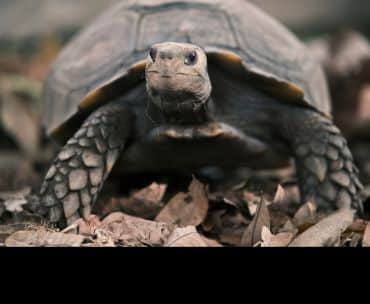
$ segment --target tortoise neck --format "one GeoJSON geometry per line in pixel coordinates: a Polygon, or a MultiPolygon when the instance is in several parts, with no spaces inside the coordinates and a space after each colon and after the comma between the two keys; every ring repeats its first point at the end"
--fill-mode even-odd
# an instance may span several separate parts
{"type": "Polygon", "coordinates": [[[156,106],[156,102],[155,104],[151,99],[150,102],[155,110],[157,113],[156,117],[160,116],[161,117],[160,121],[165,124],[186,125],[198,125],[213,121],[213,113],[214,105],[213,101],[210,96],[205,103],[191,107],[186,104],[182,107],[178,107],[176,111],[165,111],[156,106]]]}

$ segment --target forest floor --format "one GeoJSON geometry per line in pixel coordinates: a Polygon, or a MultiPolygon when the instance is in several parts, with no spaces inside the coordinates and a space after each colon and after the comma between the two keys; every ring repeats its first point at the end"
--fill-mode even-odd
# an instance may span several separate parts
{"type": "MultiPolygon", "coordinates": [[[[94,209],[94,214],[87,220],[80,220],[63,230],[48,226],[43,219],[29,211],[33,204],[37,204],[37,193],[44,174],[58,150],[58,146],[43,135],[41,120],[41,104],[42,82],[50,65],[62,46],[57,40],[49,38],[40,41],[31,53],[13,52],[0,53],[0,246],[95,246],[99,247],[122,246],[182,246],[205,247],[236,246],[264,247],[311,246],[330,246],[353,247],[370,246],[370,142],[368,137],[349,134],[347,138],[361,173],[361,179],[365,186],[362,195],[364,202],[364,213],[356,214],[347,210],[328,212],[320,211],[313,202],[300,202],[299,193],[293,166],[277,170],[266,170],[255,172],[245,169],[233,174],[227,174],[217,180],[201,176],[144,176],[132,177],[129,182],[118,179],[109,179],[94,209]]],[[[348,120],[360,119],[366,122],[370,117],[367,107],[370,103],[370,69],[358,76],[350,76],[351,84],[341,93],[343,97],[336,115],[336,122],[344,128],[348,128],[348,120]],[[346,111],[353,108],[353,96],[356,96],[356,107],[362,107],[360,112],[346,111]]]]}

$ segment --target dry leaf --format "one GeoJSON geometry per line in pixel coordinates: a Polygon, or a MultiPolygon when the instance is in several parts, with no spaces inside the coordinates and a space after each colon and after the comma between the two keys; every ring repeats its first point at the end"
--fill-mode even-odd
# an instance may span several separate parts
{"type": "Polygon", "coordinates": [[[2,203],[5,210],[10,212],[13,213],[19,213],[24,211],[23,206],[27,204],[28,204],[28,202],[26,198],[26,196],[30,194],[31,190],[31,187],[27,187],[17,191],[8,192],[4,192],[0,193],[0,201],[4,201],[2,203]]]}
{"type": "Polygon", "coordinates": [[[242,237],[241,244],[243,246],[254,246],[257,242],[261,241],[261,235],[263,226],[265,226],[270,229],[270,217],[268,208],[263,197],[261,197],[259,206],[258,207],[256,214],[253,219],[253,220],[249,225],[245,231],[242,237]]]}
{"type": "Polygon", "coordinates": [[[92,214],[88,216],[87,220],[81,218],[76,221],[62,231],[63,233],[67,233],[78,234],[86,236],[94,236],[95,232],[95,230],[101,226],[101,222],[98,216],[92,214]]]}
{"type": "Polygon", "coordinates": [[[120,206],[123,212],[143,218],[148,219],[154,218],[163,207],[164,205],[162,201],[168,185],[162,184],[153,183],[147,187],[135,192],[127,199],[122,199],[120,202],[120,206]]]}
{"type": "Polygon", "coordinates": [[[96,236],[96,238],[95,243],[99,245],[101,247],[115,247],[115,242],[111,232],[107,231],[108,230],[100,229],[99,228],[94,231],[96,236]]]}
{"type": "Polygon", "coordinates": [[[255,215],[256,212],[260,201],[260,197],[251,192],[245,191],[243,193],[243,199],[247,204],[248,209],[251,216],[255,215]]]}
{"type": "Polygon", "coordinates": [[[286,203],[287,199],[287,194],[284,188],[280,185],[278,185],[273,201],[274,204],[282,204],[286,203]]]}
{"type": "Polygon", "coordinates": [[[3,126],[23,150],[31,156],[35,156],[38,150],[40,135],[40,126],[36,118],[30,112],[25,102],[22,102],[20,98],[10,94],[3,93],[0,97],[2,101],[1,103],[0,120],[3,126]]]}
{"type": "Polygon", "coordinates": [[[106,230],[111,236],[115,243],[124,246],[138,246],[142,247],[147,246],[163,246],[167,240],[173,229],[173,227],[169,224],[151,221],[131,216],[120,212],[116,212],[111,214],[104,219],[99,229],[106,230]]]}
{"type": "Polygon", "coordinates": [[[288,247],[317,247],[334,246],[340,239],[342,233],[350,226],[353,221],[355,210],[342,209],[323,219],[313,226],[301,234],[296,238],[293,241],[288,247]]]}
{"type": "Polygon", "coordinates": [[[365,230],[369,222],[361,219],[355,219],[355,220],[350,226],[348,229],[348,231],[359,233],[364,233],[365,230]]]}
{"type": "Polygon", "coordinates": [[[168,247],[208,247],[207,243],[200,234],[199,234],[194,226],[188,226],[186,227],[180,227],[175,229],[170,236],[165,246],[168,247]]]}
{"type": "Polygon", "coordinates": [[[25,229],[27,225],[22,223],[23,224],[16,223],[18,224],[14,224],[0,225],[0,244],[2,244],[5,242],[6,238],[10,236],[12,234],[18,231],[23,230],[25,229]]]}
{"type": "Polygon", "coordinates": [[[282,233],[286,232],[289,233],[293,234],[293,237],[297,235],[299,231],[297,227],[293,224],[291,220],[287,220],[283,227],[281,228],[279,232],[282,233]]]}
{"type": "Polygon", "coordinates": [[[35,231],[31,230],[25,231],[20,231],[16,232],[10,236],[5,240],[5,246],[8,247],[80,247],[86,238],[80,235],[70,234],[66,234],[59,232],[55,232],[47,231],[43,229],[40,229],[35,231]]]}
{"type": "Polygon", "coordinates": [[[358,233],[351,232],[347,236],[345,232],[342,236],[342,239],[340,245],[340,247],[358,247],[360,246],[363,239],[362,234],[358,233]]]}
{"type": "Polygon", "coordinates": [[[223,247],[222,244],[221,244],[217,241],[216,240],[205,237],[202,234],[201,237],[205,243],[206,243],[208,247],[223,247]]]}
{"type": "Polygon", "coordinates": [[[235,246],[237,247],[241,245],[241,243],[242,237],[245,231],[245,227],[241,227],[236,229],[234,228],[224,228],[220,233],[218,237],[219,241],[223,244],[231,246],[235,246]]]}
{"type": "Polygon", "coordinates": [[[370,247],[370,223],[368,223],[365,230],[363,237],[362,246],[365,247],[370,247]]]}
{"type": "Polygon", "coordinates": [[[311,202],[307,202],[307,203],[300,207],[296,213],[293,218],[293,223],[298,227],[300,231],[302,231],[313,225],[317,221],[316,216],[316,209],[317,209],[316,205],[311,202]]]}
{"type": "Polygon", "coordinates": [[[267,227],[263,226],[261,236],[262,240],[261,247],[287,247],[292,240],[294,236],[293,233],[287,232],[280,233],[276,235],[273,235],[267,227]]]}
{"type": "Polygon", "coordinates": [[[207,194],[204,185],[196,179],[194,178],[192,182],[189,187],[189,193],[186,194],[181,192],[175,195],[170,201],[162,210],[157,216],[155,220],[159,222],[163,222],[171,224],[175,224],[183,227],[188,226],[197,226],[201,224],[205,219],[207,215],[208,211],[209,205],[207,194]]]}
{"type": "MultiPolygon", "coordinates": [[[[356,118],[360,121],[356,122],[357,124],[362,121],[364,121],[368,122],[370,118],[370,85],[366,83],[361,89],[359,93],[359,98],[356,118]]],[[[370,74],[368,80],[370,81],[370,74]]],[[[370,53],[369,56],[370,58],[370,53]]]]}

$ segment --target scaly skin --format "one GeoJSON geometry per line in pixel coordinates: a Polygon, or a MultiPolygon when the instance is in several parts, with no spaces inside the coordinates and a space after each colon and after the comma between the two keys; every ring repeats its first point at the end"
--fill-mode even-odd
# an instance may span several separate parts
{"type": "Polygon", "coordinates": [[[51,224],[57,224],[64,226],[73,222],[81,216],[85,218],[91,213],[92,206],[96,200],[105,180],[122,152],[126,139],[130,133],[132,117],[128,111],[122,105],[111,103],[99,109],[88,117],[81,127],[66,144],[55,159],[52,165],[46,175],[40,191],[41,203],[41,208],[40,213],[47,216],[51,224]]]}
{"type": "Polygon", "coordinates": [[[358,170],[353,161],[352,155],[347,145],[347,141],[343,136],[340,131],[331,121],[320,114],[311,110],[295,109],[285,117],[284,128],[283,132],[286,139],[291,143],[291,147],[296,160],[296,165],[301,194],[301,200],[304,202],[311,201],[316,202],[317,205],[326,209],[333,209],[333,207],[362,209],[362,203],[359,197],[359,193],[363,188],[358,176],[358,170]]]}

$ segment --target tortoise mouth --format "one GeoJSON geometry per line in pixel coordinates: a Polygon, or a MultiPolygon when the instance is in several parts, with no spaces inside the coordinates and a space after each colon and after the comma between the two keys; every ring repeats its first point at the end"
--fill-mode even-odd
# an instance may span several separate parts
{"type": "Polygon", "coordinates": [[[194,77],[198,77],[202,78],[202,75],[196,73],[192,73],[178,72],[168,73],[157,70],[151,69],[152,70],[148,70],[147,73],[149,75],[153,74],[154,75],[158,75],[158,77],[163,78],[174,78],[177,76],[194,77]]]}

